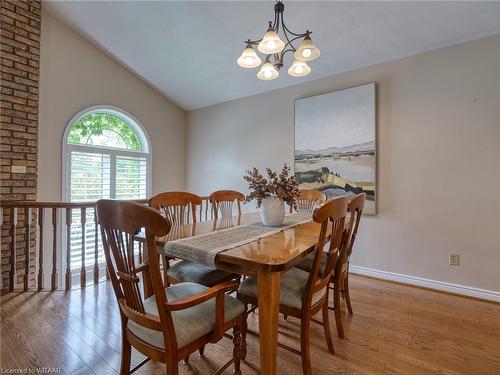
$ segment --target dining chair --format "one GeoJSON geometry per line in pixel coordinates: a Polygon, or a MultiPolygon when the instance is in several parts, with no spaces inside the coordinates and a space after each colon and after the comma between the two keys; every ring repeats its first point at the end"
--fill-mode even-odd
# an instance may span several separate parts
{"type": "Polygon", "coordinates": [[[187,192],[162,192],[150,198],[149,203],[150,206],[159,210],[170,222],[173,227],[196,222],[196,207],[202,204],[202,198],[195,194],[187,192]]]}
{"type": "MultiPolygon", "coordinates": [[[[329,326],[328,305],[328,287],[333,270],[335,260],[342,244],[345,218],[347,213],[347,197],[343,196],[330,200],[313,212],[313,220],[321,225],[319,236],[314,252],[313,272],[307,272],[294,267],[281,276],[279,307],[280,313],[301,319],[301,332],[300,336],[301,348],[300,352],[283,344],[278,345],[297,353],[301,353],[303,373],[307,375],[311,375],[310,338],[310,322],[315,314],[322,310],[324,332],[329,352],[335,354],[329,326]],[[327,238],[327,234],[331,235],[330,245],[327,252],[322,251],[327,238]],[[323,272],[320,271],[322,258],[326,258],[326,266],[323,272]]],[[[247,307],[249,303],[258,306],[258,289],[256,277],[249,277],[242,282],[238,290],[238,297],[247,307]]]]}
{"type": "Polygon", "coordinates": [[[341,299],[342,294],[345,300],[348,311],[351,315],[353,312],[349,292],[349,265],[353,247],[361,219],[366,197],[366,193],[361,193],[351,198],[348,204],[349,222],[346,231],[346,241],[340,253],[337,261],[332,279],[334,298],[333,310],[334,310],[338,336],[344,338],[342,315],[340,307],[341,299]]]}
{"type": "Polygon", "coordinates": [[[237,211],[237,215],[240,216],[241,214],[241,202],[245,201],[245,196],[241,193],[237,191],[231,190],[220,190],[212,193],[209,198],[212,205],[214,220],[225,219],[233,216],[235,206],[237,211]]]}
{"type": "Polygon", "coordinates": [[[147,357],[166,364],[166,372],[170,375],[178,375],[178,362],[197,350],[202,354],[205,344],[218,342],[227,330],[233,328],[233,356],[224,368],[234,362],[234,374],[241,374],[240,369],[243,346],[241,336],[245,334],[244,313],[245,307],[241,302],[225,293],[237,289],[238,283],[233,280],[210,288],[196,283],[181,283],[165,288],[161,277],[158,254],[156,247],[156,237],[166,235],[171,227],[169,221],[152,208],[131,201],[99,200],[96,204],[98,222],[100,226],[107,268],[120,311],[122,338],[122,348],[120,374],[129,374],[139,368],[145,361],[130,371],[132,346],[147,357]],[[146,242],[143,262],[138,265],[134,256],[134,237],[143,228],[146,233],[146,242]],[[145,293],[140,292],[141,275],[145,293]]]}
{"type": "Polygon", "coordinates": [[[301,189],[297,198],[296,197],[297,203],[297,207],[300,212],[309,213],[313,213],[314,209],[324,203],[327,199],[326,195],[320,191],[309,189],[301,189]]]}
{"type": "MultiPolygon", "coordinates": [[[[331,281],[330,288],[333,289],[333,307],[329,308],[335,312],[335,318],[338,336],[343,339],[344,335],[342,316],[340,306],[340,297],[344,296],[349,313],[352,314],[352,307],[350,299],[348,283],[349,264],[353,246],[361,218],[365,202],[366,194],[362,193],[350,198],[348,205],[349,221],[346,230],[346,240],[335,261],[333,275],[331,281]]],[[[305,271],[310,272],[313,267],[314,258],[310,254],[305,260],[295,267],[305,271]]],[[[320,270],[324,269],[326,264],[323,258],[320,270]]]]}
{"type": "MultiPolygon", "coordinates": [[[[175,234],[182,230],[183,225],[191,223],[196,223],[196,214],[197,206],[202,203],[202,198],[197,195],[186,192],[163,192],[152,197],[149,201],[150,206],[160,211],[172,224],[172,232],[175,234]]],[[[237,274],[232,274],[210,267],[190,261],[184,260],[178,261],[171,265],[169,257],[163,256],[163,265],[164,277],[166,285],[175,284],[181,282],[192,282],[210,287],[232,279],[237,279],[241,276],[237,274]]]]}

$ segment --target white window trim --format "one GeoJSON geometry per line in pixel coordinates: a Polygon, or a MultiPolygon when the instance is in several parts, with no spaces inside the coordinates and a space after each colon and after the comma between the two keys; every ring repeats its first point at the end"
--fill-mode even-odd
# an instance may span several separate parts
{"type": "MultiPolygon", "coordinates": [[[[147,132],[141,123],[133,116],[127,112],[119,108],[106,105],[99,105],[86,108],[74,115],[68,123],[63,134],[62,145],[62,201],[70,201],[69,181],[70,171],[70,164],[69,153],[73,150],[100,153],[104,151],[112,156],[120,155],[139,156],[144,156],[147,160],[147,169],[146,192],[147,197],[151,197],[152,187],[152,151],[151,142],[147,132]],[[107,113],[121,118],[132,126],[138,132],[141,143],[143,147],[143,151],[138,151],[108,148],[101,146],[74,144],[67,144],[68,135],[74,123],[82,117],[94,113],[107,113]],[[145,139],[147,144],[142,141],[145,139]]],[[[113,184],[115,171],[111,167],[111,180],[113,184]]]]}
{"type": "MultiPolygon", "coordinates": [[[[61,165],[62,187],[62,201],[70,202],[70,184],[69,180],[71,164],[71,160],[69,157],[71,150],[100,153],[106,152],[110,154],[112,163],[116,159],[112,156],[120,155],[129,156],[142,156],[146,158],[147,164],[146,197],[149,198],[152,192],[152,148],[149,136],[141,122],[127,112],[117,107],[106,105],[90,106],[76,113],[67,124],[62,139],[62,161],[61,165]],[[115,149],[102,146],[75,144],[68,144],[67,139],[70,131],[75,122],[82,117],[94,113],[108,113],[121,118],[132,126],[138,133],[141,143],[143,151],[137,151],[121,149],[115,149]],[[142,140],[146,140],[146,145],[142,140]]],[[[58,262],[59,269],[66,269],[66,254],[63,254],[63,247],[60,245],[58,251],[58,262]]],[[[66,230],[60,230],[59,234],[60,240],[60,244],[66,244],[66,230]]],[[[115,184],[116,169],[110,166],[110,180],[112,184],[115,184]]],[[[99,265],[101,275],[105,267],[105,263],[100,262],[99,265]]],[[[59,280],[60,286],[63,281],[64,274],[60,271],[59,280]]],[[[74,268],[71,272],[79,272],[79,268],[74,268]]],[[[87,276],[88,278],[90,269],[87,269],[87,276]]],[[[75,273],[74,276],[79,274],[75,273]]]]}

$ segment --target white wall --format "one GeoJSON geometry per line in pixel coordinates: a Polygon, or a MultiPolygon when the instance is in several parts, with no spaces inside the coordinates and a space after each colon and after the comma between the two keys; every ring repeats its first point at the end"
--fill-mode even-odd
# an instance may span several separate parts
{"type": "Polygon", "coordinates": [[[294,99],[377,81],[378,108],[378,216],[364,218],[353,260],[355,265],[496,291],[500,291],[500,36],[495,36],[349,72],[343,74],[205,108],[188,113],[187,158],[187,189],[203,195],[220,188],[232,188],[247,192],[242,176],[245,170],[253,166],[279,168],[284,161],[293,165],[294,141],[294,99]],[[453,267],[448,265],[449,252],[461,254],[461,266],[453,267]]]}
{"type": "Polygon", "coordinates": [[[152,144],[152,189],[153,193],[174,189],[183,189],[185,185],[185,113],[133,74],[50,14],[44,11],[42,15],[42,28],[40,74],[40,107],[38,171],[38,200],[61,200],[63,196],[61,190],[61,148],[64,129],[73,116],[86,107],[97,105],[109,105],[123,109],[140,121],[147,131],[152,144]]]}

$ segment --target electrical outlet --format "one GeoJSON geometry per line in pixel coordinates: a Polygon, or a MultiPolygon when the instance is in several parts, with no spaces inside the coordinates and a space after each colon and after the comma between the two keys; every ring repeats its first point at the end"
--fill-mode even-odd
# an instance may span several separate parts
{"type": "Polygon", "coordinates": [[[459,254],[450,254],[449,257],[449,265],[459,266],[460,262],[459,254]]]}

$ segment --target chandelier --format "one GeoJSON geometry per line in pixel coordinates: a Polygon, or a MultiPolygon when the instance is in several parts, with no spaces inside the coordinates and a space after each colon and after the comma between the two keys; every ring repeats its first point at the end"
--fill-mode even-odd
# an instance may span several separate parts
{"type": "Polygon", "coordinates": [[[286,53],[291,52],[294,56],[294,61],[288,70],[289,74],[294,77],[301,77],[307,75],[312,71],[307,62],[315,59],[320,56],[320,51],[313,42],[310,36],[311,32],[308,30],[304,33],[300,34],[290,31],[284,22],[283,14],[284,12],[284,5],[282,0],[277,0],[274,9],[275,14],[274,18],[274,22],[270,21],[267,31],[261,39],[257,40],[247,40],[243,52],[236,62],[243,68],[253,68],[259,66],[262,61],[252,46],[257,45],[257,49],[266,56],[257,77],[262,80],[273,80],[279,76],[279,71],[283,66],[283,60],[286,53]],[[304,38],[298,48],[294,47],[293,43],[302,38],[304,38]],[[280,32],[284,35],[284,41],[279,36],[280,32]]]}

